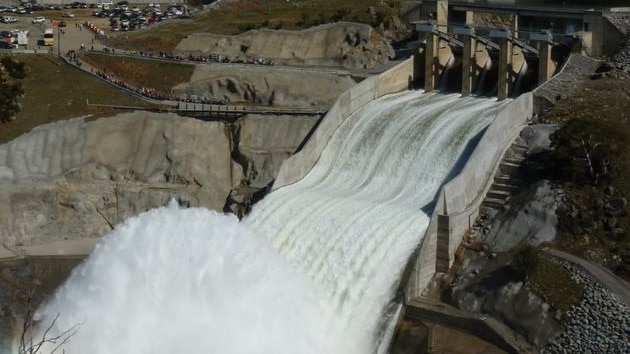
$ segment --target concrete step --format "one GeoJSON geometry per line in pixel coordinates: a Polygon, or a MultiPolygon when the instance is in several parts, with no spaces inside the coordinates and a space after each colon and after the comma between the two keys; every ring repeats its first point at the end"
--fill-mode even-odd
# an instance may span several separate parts
{"type": "Polygon", "coordinates": [[[505,185],[518,186],[522,184],[522,182],[520,179],[510,175],[502,174],[498,173],[500,174],[495,175],[494,182],[496,184],[505,185]]]}
{"type": "Polygon", "coordinates": [[[515,142],[510,147],[510,149],[517,149],[521,150],[526,151],[529,149],[528,145],[527,145],[523,143],[515,142]]]}
{"type": "Polygon", "coordinates": [[[510,182],[509,178],[507,178],[506,183],[497,183],[495,177],[495,183],[491,186],[490,190],[494,190],[512,192],[520,188],[516,185],[515,185],[510,182]]]}
{"type": "Polygon", "coordinates": [[[507,200],[510,196],[511,195],[510,191],[498,190],[491,188],[488,192],[486,196],[486,198],[501,200],[507,200]]]}
{"type": "Polygon", "coordinates": [[[502,162],[510,164],[519,165],[520,167],[521,163],[525,160],[525,157],[509,156],[511,157],[508,157],[504,158],[502,162]]]}
{"type": "Polygon", "coordinates": [[[528,153],[529,149],[527,146],[516,145],[512,145],[508,150],[509,153],[518,156],[527,156],[527,151],[528,153]]]}
{"type": "Polygon", "coordinates": [[[520,164],[511,162],[502,161],[500,164],[499,169],[499,173],[506,175],[513,175],[518,172],[520,168],[520,164]]]}
{"type": "Polygon", "coordinates": [[[506,204],[506,200],[501,199],[489,198],[485,198],[482,203],[482,206],[489,208],[496,209],[502,209],[504,208],[506,204]]]}

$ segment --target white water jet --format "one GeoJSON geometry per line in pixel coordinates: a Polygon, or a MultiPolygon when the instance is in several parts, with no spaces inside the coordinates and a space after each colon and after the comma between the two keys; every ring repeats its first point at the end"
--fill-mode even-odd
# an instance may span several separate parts
{"type": "MultiPolygon", "coordinates": [[[[67,354],[156,353],[352,353],[340,331],[335,326],[335,319],[317,288],[290,268],[264,238],[256,236],[234,216],[226,216],[213,211],[197,208],[182,210],[173,201],[170,206],[153,210],[127,220],[102,240],[86,262],[74,270],[70,278],[38,313],[44,330],[57,313],[61,315],[52,333],[59,333],[80,323],[78,331],[64,348],[67,354]]],[[[42,352],[50,352],[51,345],[42,352]]]]}
{"type": "Polygon", "coordinates": [[[391,299],[408,257],[423,238],[437,192],[456,167],[469,142],[487,126],[500,106],[495,99],[461,98],[457,95],[425,94],[412,92],[384,97],[361,108],[338,129],[312,171],[300,182],[272,193],[256,206],[244,223],[238,224],[236,219],[200,209],[181,210],[173,205],[148,212],[127,221],[105,237],[87,261],[74,272],[69,280],[38,313],[43,319],[62,314],[54,331],[61,331],[77,323],[83,324],[66,349],[66,353],[177,353],[200,352],[236,353],[369,353],[375,350],[375,336],[384,307],[391,299]]]}

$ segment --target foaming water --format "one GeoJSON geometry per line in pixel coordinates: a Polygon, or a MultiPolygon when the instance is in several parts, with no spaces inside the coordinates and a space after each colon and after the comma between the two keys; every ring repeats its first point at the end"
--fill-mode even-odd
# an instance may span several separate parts
{"type": "Polygon", "coordinates": [[[336,320],[319,290],[289,267],[267,241],[255,235],[235,217],[197,208],[182,210],[173,202],[168,207],[156,209],[127,220],[102,240],[86,262],[74,270],[70,278],[37,314],[47,325],[56,314],[61,314],[53,332],[58,333],[80,323],[77,333],[64,348],[66,353],[279,353],[353,353],[341,336],[344,332],[335,327],[336,320]]]}
{"type": "Polygon", "coordinates": [[[130,219],[106,236],[86,262],[74,271],[70,279],[38,313],[45,323],[57,313],[62,314],[54,330],[61,331],[81,322],[82,326],[65,349],[67,353],[177,353],[200,352],[237,353],[367,353],[375,351],[375,336],[384,307],[390,301],[408,256],[421,241],[428,224],[437,191],[453,173],[469,142],[486,127],[500,106],[494,99],[461,98],[457,95],[424,94],[412,92],[382,98],[361,108],[338,129],[312,171],[300,182],[272,193],[256,206],[249,217],[241,224],[235,218],[200,209],[181,210],[175,205],[154,210],[130,219]]]}

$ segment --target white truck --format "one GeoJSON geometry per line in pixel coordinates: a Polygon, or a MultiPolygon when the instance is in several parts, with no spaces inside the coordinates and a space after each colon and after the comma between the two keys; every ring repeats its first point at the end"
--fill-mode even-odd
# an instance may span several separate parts
{"type": "Polygon", "coordinates": [[[48,28],[44,30],[43,41],[44,46],[53,46],[54,44],[54,31],[52,28],[48,28]]]}

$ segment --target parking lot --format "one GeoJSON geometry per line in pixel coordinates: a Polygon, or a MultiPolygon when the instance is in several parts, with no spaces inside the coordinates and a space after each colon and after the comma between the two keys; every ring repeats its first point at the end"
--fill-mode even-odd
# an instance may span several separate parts
{"type": "Polygon", "coordinates": [[[63,10],[51,10],[41,11],[36,14],[29,16],[15,16],[18,22],[7,24],[4,23],[0,24],[0,32],[7,31],[25,30],[29,33],[27,46],[21,46],[17,49],[36,52],[47,51],[64,53],[71,49],[79,49],[82,43],[88,48],[93,45],[100,48],[100,43],[94,40],[96,35],[85,26],[79,27],[79,25],[87,20],[93,20],[104,28],[107,24],[107,20],[91,18],[90,15],[91,11],[85,9],[78,11],[74,18],[62,18],[63,10]],[[42,42],[45,29],[53,29],[54,41],[54,46],[45,47],[42,42]],[[65,27],[58,27],[53,25],[53,21],[61,21],[65,21],[65,27]],[[41,23],[33,23],[34,17],[43,17],[46,19],[41,23]],[[81,14],[83,11],[85,15],[81,14]]]}
{"type": "MultiPolygon", "coordinates": [[[[36,10],[29,14],[21,14],[4,11],[0,12],[0,16],[10,16],[17,21],[10,23],[0,23],[0,33],[5,37],[20,30],[28,31],[28,44],[20,46],[17,50],[31,52],[51,52],[51,54],[64,53],[70,50],[79,50],[83,44],[85,49],[101,50],[106,41],[101,42],[98,32],[102,31],[106,37],[120,35],[127,31],[144,28],[150,29],[152,23],[182,16],[169,12],[173,15],[165,15],[161,8],[168,9],[171,5],[148,6],[148,4],[130,4],[124,8],[115,6],[100,8],[64,8],[60,6],[56,9],[36,10]],[[43,37],[45,29],[53,29],[54,37],[54,46],[43,46],[43,37]],[[86,26],[87,21],[100,30],[96,33],[86,26]],[[42,23],[34,23],[37,17],[44,17],[42,23]],[[66,24],[62,27],[56,26],[59,24],[66,24]]],[[[0,38],[3,41],[16,41],[15,34],[12,39],[0,38]]]]}

